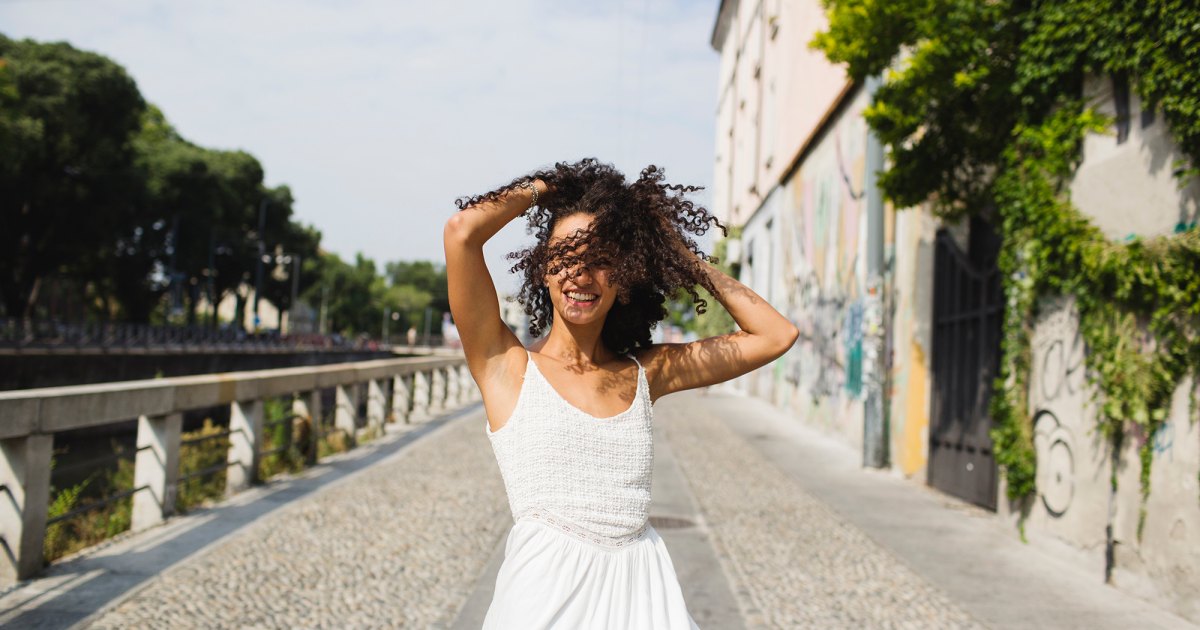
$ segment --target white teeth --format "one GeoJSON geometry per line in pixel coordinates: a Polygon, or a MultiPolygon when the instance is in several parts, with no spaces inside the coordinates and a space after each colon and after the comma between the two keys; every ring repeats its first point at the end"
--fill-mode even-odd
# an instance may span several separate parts
{"type": "Polygon", "coordinates": [[[580,301],[590,301],[595,299],[599,296],[592,294],[569,291],[564,293],[569,297],[575,300],[580,301]]]}

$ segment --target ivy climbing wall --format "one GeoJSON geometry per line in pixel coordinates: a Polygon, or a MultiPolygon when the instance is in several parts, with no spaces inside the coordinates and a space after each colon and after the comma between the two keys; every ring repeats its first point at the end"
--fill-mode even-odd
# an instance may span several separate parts
{"type": "MultiPolygon", "coordinates": [[[[1079,312],[1071,295],[1040,299],[1030,339],[1028,399],[1036,458],[1036,493],[1027,504],[1024,530],[1030,538],[1043,536],[1067,543],[1087,555],[1090,566],[1105,567],[1116,585],[1167,600],[1163,603],[1192,619],[1200,619],[1200,468],[1200,426],[1193,400],[1199,395],[1194,377],[1184,378],[1173,394],[1166,417],[1152,438],[1136,426],[1118,441],[1104,435],[1094,387],[1086,381],[1086,345],[1081,334],[1079,312]],[[1150,453],[1149,494],[1143,498],[1141,453],[1150,453]]],[[[1081,163],[1070,183],[1071,202],[1111,240],[1118,242],[1175,234],[1194,227],[1200,201],[1200,181],[1181,187],[1170,171],[1182,155],[1166,131],[1161,116],[1145,115],[1135,93],[1126,105],[1108,77],[1090,76],[1085,83],[1086,96],[1099,112],[1116,121],[1109,128],[1085,135],[1081,163]]],[[[1006,504],[1009,518],[1022,522],[1019,501],[1006,504]]]]}

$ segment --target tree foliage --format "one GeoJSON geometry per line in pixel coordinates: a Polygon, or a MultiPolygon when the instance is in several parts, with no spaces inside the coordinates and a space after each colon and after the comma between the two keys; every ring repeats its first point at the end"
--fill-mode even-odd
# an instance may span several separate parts
{"type": "Polygon", "coordinates": [[[65,266],[84,270],[94,259],[111,255],[115,244],[109,236],[138,214],[141,195],[130,138],[138,129],[145,104],[136,86],[121,66],[102,56],[74,49],[66,43],[47,44],[14,41],[0,34],[0,136],[3,140],[0,159],[0,295],[8,314],[27,315],[41,279],[65,266]]]}
{"type": "Polygon", "coordinates": [[[381,336],[385,312],[396,315],[388,319],[389,336],[399,338],[411,327],[423,332],[427,306],[431,308],[431,333],[439,333],[443,313],[448,311],[445,267],[428,261],[397,261],[385,263],[385,274],[378,274],[375,261],[358,253],[352,264],[329,252],[322,252],[319,262],[314,268],[317,278],[304,297],[312,304],[324,303],[328,330],[346,335],[368,334],[374,336],[381,336]]]}
{"type": "MultiPolygon", "coordinates": [[[[0,269],[0,288],[4,314],[31,317],[41,282],[50,277],[67,279],[90,296],[113,304],[99,314],[130,321],[148,321],[172,278],[189,288],[189,319],[194,319],[197,300],[205,291],[214,302],[253,279],[258,253],[259,209],[266,208],[262,238],[271,254],[277,246],[290,253],[315,258],[320,232],[292,220],[293,197],[287,186],[265,187],[263,167],[250,153],[203,148],[181,137],[158,108],[146,103],[123,67],[98,54],[78,50],[65,43],[45,44],[29,40],[15,41],[0,35],[0,269]]],[[[288,308],[291,294],[270,281],[263,291],[279,306],[288,308]]]]}
{"type": "Polygon", "coordinates": [[[205,148],[182,137],[158,107],[145,102],[125,69],[103,56],[66,45],[12,40],[0,35],[0,292],[0,316],[33,317],[40,283],[51,277],[98,303],[92,311],[101,318],[146,322],[161,308],[169,287],[181,288],[189,323],[199,320],[198,306],[203,296],[212,305],[233,294],[237,302],[236,322],[242,322],[261,267],[261,295],[281,310],[292,309],[293,288],[313,305],[325,302],[333,331],[378,334],[385,308],[396,314],[395,331],[422,325],[425,307],[433,307],[436,322],[448,308],[445,269],[428,262],[389,262],[385,275],[378,272],[374,261],[358,254],[352,264],[320,249],[321,231],[295,220],[293,191],[286,185],[266,186],[263,165],[247,151],[205,148]]]}

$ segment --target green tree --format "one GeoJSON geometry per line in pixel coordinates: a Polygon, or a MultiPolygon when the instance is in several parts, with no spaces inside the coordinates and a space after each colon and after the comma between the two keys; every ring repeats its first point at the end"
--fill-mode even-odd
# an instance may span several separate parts
{"type": "MultiPolygon", "coordinates": [[[[135,85],[120,66],[100,55],[76,50],[69,45],[10,40],[0,35],[0,269],[0,313],[31,317],[41,281],[52,275],[104,305],[98,309],[103,317],[148,322],[173,278],[187,286],[189,323],[196,322],[199,295],[206,293],[214,304],[244,284],[253,284],[261,238],[268,254],[278,249],[315,259],[321,232],[292,220],[294,199],[287,186],[264,187],[262,165],[248,152],[206,149],[185,140],[170,124],[159,109],[144,102],[135,85]]],[[[265,274],[264,294],[282,309],[290,308],[291,283],[277,280],[277,274],[265,274]]],[[[245,296],[239,292],[238,314],[243,313],[245,296]]]]}
{"type": "Polygon", "coordinates": [[[418,307],[408,307],[402,311],[407,323],[404,329],[411,326],[423,332],[425,317],[424,310],[426,306],[431,307],[430,318],[431,331],[435,333],[439,332],[443,314],[449,312],[447,276],[444,265],[437,265],[428,261],[398,261],[386,263],[385,268],[391,287],[410,286],[428,297],[427,301],[418,307]]]}
{"type": "MultiPolygon", "coordinates": [[[[264,218],[262,238],[268,255],[278,250],[315,258],[321,232],[292,220],[294,199],[288,186],[264,187],[262,165],[250,154],[240,151],[219,151],[200,147],[182,138],[153,105],[144,118],[143,127],[135,143],[139,153],[139,163],[146,173],[150,209],[145,224],[136,228],[139,234],[153,234],[142,251],[142,264],[149,263],[141,276],[128,275],[132,278],[146,278],[151,267],[159,267],[166,273],[180,273],[187,286],[197,289],[190,294],[189,322],[195,322],[197,298],[211,287],[213,300],[218,302],[232,292],[237,298],[237,322],[245,321],[246,293],[236,291],[243,285],[253,286],[257,269],[260,212],[264,218]]],[[[264,271],[263,296],[282,309],[290,308],[291,281],[279,280],[272,262],[264,271]]],[[[314,277],[302,274],[302,285],[307,287],[314,277]]]]}
{"type": "Polygon", "coordinates": [[[382,294],[386,285],[377,273],[374,261],[358,253],[353,264],[346,263],[336,254],[329,252],[320,252],[319,278],[304,295],[312,304],[320,304],[323,296],[328,330],[346,335],[367,334],[377,334],[381,326],[383,309],[382,294]]]}
{"type": "Polygon", "coordinates": [[[411,327],[421,330],[423,325],[425,308],[431,305],[433,298],[431,294],[412,285],[388,286],[384,291],[383,302],[398,318],[395,322],[392,329],[398,335],[402,334],[411,327]]]}
{"type": "Polygon", "coordinates": [[[141,180],[135,167],[130,137],[138,129],[146,106],[134,82],[121,66],[98,54],[78,50],[65,43],[44,44],[29,40],[15,41],[0,34],[0,139],[4,139],[0,151],[0,254],[0,297],[7,315],[29,317],[40,283],[49,275],[58,273],[77,274],[98,259],[111,255],[116,245],[112,237],[138,213],[141,180]]]}

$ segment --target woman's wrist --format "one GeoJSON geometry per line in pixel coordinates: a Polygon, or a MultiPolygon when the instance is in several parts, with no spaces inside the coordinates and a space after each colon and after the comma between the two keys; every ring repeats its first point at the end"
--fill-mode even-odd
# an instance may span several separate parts
{"type": "Polygon", "coordinates": [[[533,179],[519,182],[516,186],[516,190],[521,191],[525,196],[519,197],[523,206],[522,213],[530,209],[536,205],[541,205],[545,200],[545,196],[549,190],[548,185],[540,179],[533,179]]]}
{"type": "Polygon", "coordinates": [[[537,193],[535,205],[539,205],[546,200],[546,198],[550,191],[548,184],[539,178],[531,181],[531,183],[537,191],[537,193]]]}

